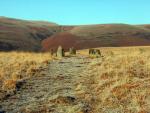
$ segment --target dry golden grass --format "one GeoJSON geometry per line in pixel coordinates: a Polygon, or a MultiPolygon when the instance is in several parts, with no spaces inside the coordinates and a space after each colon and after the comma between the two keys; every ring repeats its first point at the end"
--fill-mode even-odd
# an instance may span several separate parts
{"type": "Polygon", "coordinates": [[[31,76],[36,76],[46,68],[46,66],[52,58],[52,56],[48,53],[36,53],[12,52],[0,52],[0,82],[3,84],[0,84],[0,90],[7,90],[5,91],[11,90],[15,90],[16,88],[16,86],[15,86],[18,80],[22,80],[26,78],[33,77],[31,76]]]}
{"type": "MultiPolygon", "coordinates": [[[[89,62],[88,64],[84,64],[88,67],[79,74],[83,75],[78,78],[78,80],[76,76],[71,76],[77,84],[75,87],[73,86],[75,93],[75,97],[79,100],[84,102],[89,110],[85,113],[149,113],[150,109],[150,51],[150,47],[125,47],[121,48],[100,48],[103,58],[83,58],[85,62],[89,62]]],[[[40,74],[43,69],[47,70],[47,65],[52,58],[49,53],[19,53],[14,52],[10,53],[0,53],[0,80],[2,81],[1,88],[3,90],[9,91],[9,93],[16,89],[17,80],[21,80],[25,78],[34,77],[43,74],[40,74]]],[[[55,105],[67,103],[66,98],[60,97],[52,101],[55,105]]],[[[88,55],[88,50],[82,50],[77,53],[83,55],[88,55]]],[[[58,85],[62,85],[61,80],[65,84],[64,78],[60,78],[58,75],[58,85]]],[[[76,110],[76,108],[69,107],[71,109],[76,110]]],[[[76,111],[72,111],[69,113],[76,113],[76,111]]],[[[68,69],[60,70],[64,72],[67,70],[68,69]]],[[[79,60],[77,58],[75,56],[75,60],[79,60]]],[[[72,81],[71,84],[75,84],[72,81]]]]}
{"type": "MultiPolygon", "coordinates": [[[[101,52],[104,57],[103,59],[95,60],[89,67],[89,74],[88,79],[82,78],[85,79],[84,84],[87,88],[83,94],[78,96],[81,96],[81,98],[85,98],[90,104],[92,108],[92,113],[148,113],[150,110],[150,51],[150,47],[126,47],[122,48],[100,48],[101,52]]],[[[89,50],[83,50],[79,52],[82,54],[87,55],[88,51],[89,50]]]]}

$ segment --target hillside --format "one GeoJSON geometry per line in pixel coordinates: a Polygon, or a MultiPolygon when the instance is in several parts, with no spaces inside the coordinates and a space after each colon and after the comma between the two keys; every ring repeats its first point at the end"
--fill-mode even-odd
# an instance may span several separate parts
{"type": "Polygon", "coordinates": [[[52,35],[59,30],[59,28],[57,24],[47,22],[37,21],[29,21],[14,19],[2,17],[0,17],[0,50],[3,51],[19,50],[24,51],[37,51],[41,49],[41,40],[45,39],[47,37],[52,35]]]}
{"type": "Polygon", "coordinates": [[[44,40],[42,44],[44,49],[54,48],[54,49],[59,45],[61,45],[66,49],[72,46],[76,47],[78,49],[83,49],[97,47],[111,47],[130,46],[139,46],[150,45],[150,31],[148,28],[141,25],[142,26],[136,26],[124,24],[106,24],[102,25],[94,25],[80,26],[76,26],[69,31],[64,33],[60,33],[44,40]],[[66,40],[67,39],[71,40],[69,42],[73,45],[68,44],[66,40]]]}
{"type": "Polygon", "coordinates": [[[61,45],[66,49],[64,50],[68,50],[68,48],[73,46],[77,49],[84,49],[98,47],[111,47],[132,46],[145,46],[150,45],[150,26],[149,24],[143,25],[138,25],[116,24],[101,24],[93,25],[71,26],[64,26],[53,23],[42,21],[31,21],[15,19],[3,17],[0,17],[0,51],[9,51],[13,50],[24,51],[47,51],[51,48],[55,50],[56,50],[59,45],[61,45]]]}

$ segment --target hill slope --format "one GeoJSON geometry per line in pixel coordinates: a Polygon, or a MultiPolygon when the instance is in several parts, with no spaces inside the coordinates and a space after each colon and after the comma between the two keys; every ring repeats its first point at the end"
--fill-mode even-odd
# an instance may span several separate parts
{"type": "Polygon", "coordinates": [[[47,49],[51,48],[55,48],[54,49],[59,45],[61,45],[66,49],[73,46],[77,48],[78,49],[82,49],[96,47],[107,47],[126,46],[139,46],[150,45],[150,30],[145,27],[141,26],[137,26],[122,24],[106,24],[102,25],[94,25],[80,26],[76,26],[67,32],[58,34],[48,38],[44,40],[43,41],[42,46],[43,44],[43,49],[49,50],[47,49]],[[70,44],[66,43],[68,39],[71,40],[68,42],[72,44],[70,44]]]}
{"type": "Polygon", "coordinates": [[[0,17],[0,51],[9,51],[13,50],[26,51],[48,51],[52,47],[55,51],[59,45],[61,45],[67,50],[69,49],[68,48],[73,46],[78,49],[82,49],[98,47],[105,47],[136,46],[143,46],[150,45],[150,25],[138,25],[116,24],[104,24],[94,25],[72,26],[63,26],[52,23],[41,21],[30,21],[14,19],[2,17],[0,17]]]}
{"type": "Polygon", "coordinates": [[[52,35],[59,30],[58,25],[53,23],[44,22],[38,21],[29,21],[14,19],[2,17],[0,17],[0,50],[10,51],[11,50],[15,50],[32,51],[36,51],[40,50],[41,46],[41,40],[45,39],[47,37],[52,35]]]}

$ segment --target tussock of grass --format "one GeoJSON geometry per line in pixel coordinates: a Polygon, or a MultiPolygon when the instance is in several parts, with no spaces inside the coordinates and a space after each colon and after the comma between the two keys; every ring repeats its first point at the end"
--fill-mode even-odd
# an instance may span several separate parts
{"type": "Polygon", "coordinates": [[[22,80],[26,78],[27,78],[40,75],[40,71],[41,73],[46,67],[49,62],[52,58],[50,54],[48,53],[34,53],[16,52],[1,52],[0,55],[0,79],[1,83],[0,86],[0,90],[7,91],[13,90],[14,92],[16,89],[16,87],[17,81],[22,80]]]}
{"type": "MultiPolygon", "coordinates": [[[[86,79],[82,78],[85,80],[84,84],[87,88],[88,89],[84,88],[85,92],[81,95],[78,95],[82,98],[85,98],[91,106],[93,111],[91,112],[96,113],[117,113],[115,112],[123,113],[148,113],[150,110],[150,60],[150,56],[149,47],[132,47],[128,48],[103,48],[101,49],[103,56],[104,54],[104,60],[98,59],[93,60],[93,62],[89,67],[89,74],[88,79],[86,79]]],[[[84,54],[86,50],[80,52],[84,54]]]]}

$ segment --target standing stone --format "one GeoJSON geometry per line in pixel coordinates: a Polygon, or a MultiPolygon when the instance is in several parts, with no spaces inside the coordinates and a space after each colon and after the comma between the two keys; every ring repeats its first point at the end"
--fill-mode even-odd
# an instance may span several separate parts
{"type": "Polygon", "coordinates": [[[51,50],[49,51],[51,56],[53,56],[54,52],[53,49],[49,49],[51,50]]]}
{"type": "Polygon", "coordinates": [[[69,54],[72,55],[76,55],[76,49],[72,47],[72,48],[69,49],[69,54]]]}
{"type": "Polygon", "coordinates": [[[64,49],[60,46],[59,46],[57,50],[57,57],[60,58],[64,57],[65,55],[64,49]]]}
{"type": "Polygon", "coordinates": [[[97,57],[101,57],[101,53],[100,50],[96,49],[95,50],[95,56],[97,57]]]}
{"type": "Polygon", "coordinates": [[[89,49],[89,55],[93,57],[101,57],[101,53],[99,49],[89,49]]]}
{"type": "Polygon", "coordinates": [[[89,49],[89,55],[93,55],[94,53],[94,49],[89,49]]]}

